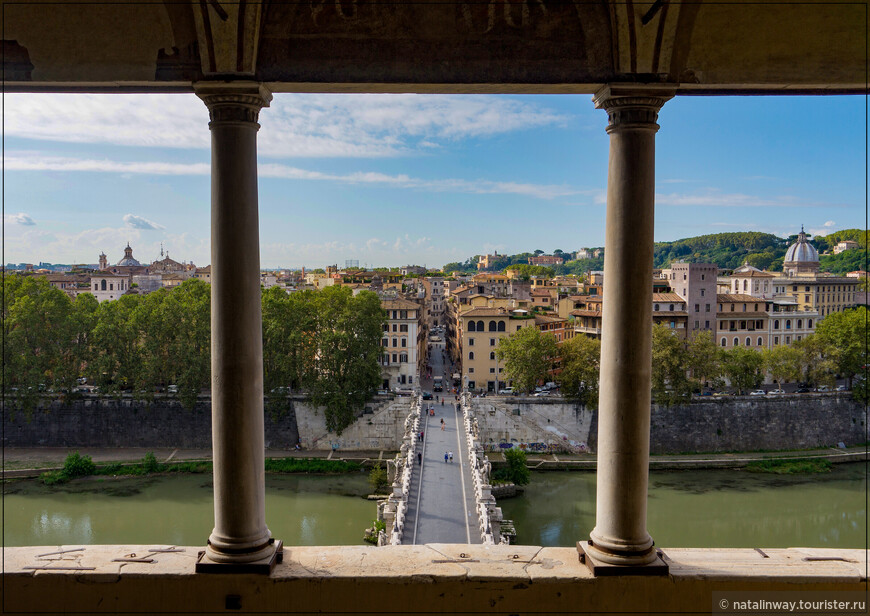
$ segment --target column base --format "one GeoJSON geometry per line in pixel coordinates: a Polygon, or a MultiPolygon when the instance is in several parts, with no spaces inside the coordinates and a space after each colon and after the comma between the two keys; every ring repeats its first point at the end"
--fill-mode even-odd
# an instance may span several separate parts
{"type": "Polygon", "coordinates": [[[218,562],[209,558],[205,550],[199,551],[195,568],[195,573],[249,573],[270,575],[276,564],[283,562],[283,540],[270,539],[273,548],[263,559],[247,562],[218,562]]]}
{"type": "Polygon", "coordinates": [[[579,541],[576,545],[580,562],[586,565],[594,577],[605,576],[639,575],[646,576],[664,576],[669,574],[669,568],[663,559],[661,552],[656,551],[655,560],[647,564],[631,564],[623,565],[607,563],[593,557],[594,549],[590,541],[579,541]]]}

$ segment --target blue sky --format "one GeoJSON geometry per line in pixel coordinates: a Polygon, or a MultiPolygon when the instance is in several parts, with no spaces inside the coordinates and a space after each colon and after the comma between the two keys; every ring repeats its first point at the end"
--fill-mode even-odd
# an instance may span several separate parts
{"type": "MultiPolygon", "coordinates": [[[[437,266],[495,250],[507,254],[540,249],[547,252],[603,245],[608,151],[605,112],[595,109],[587,95],[513,96],[329,95],[278,94],[260,116],[259,146],[261,267],[318,267],[357,258],[361,264],[391,266],[410,264],[437,266]]],[[[129,240],[140,262],[158,258],[161,241],[173,259],[209,264],[209,133],[206,107],[193,95],[65,95],[5,94],[4,262],[95,263],[101,250],[115,263],[129,240]]],[[[755,230],[786,236],[805,226],[808,232],[826,234],[843,228],[865,228],[865,97],[812,97],[678,97],[667,103],[660,114],[657,140],[656,241],[666,241],[710,233],[755,230]]]]}

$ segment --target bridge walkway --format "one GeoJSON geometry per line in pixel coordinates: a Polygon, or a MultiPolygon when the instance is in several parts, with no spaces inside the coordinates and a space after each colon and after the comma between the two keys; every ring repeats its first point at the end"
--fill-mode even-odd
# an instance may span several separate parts
{"type": "MultiPolygon", "coordinates": [[[[453,395],[448,392],[435,393],[446,393],[447,401],[424,401],[423,410],[432,407],[434,414],[426,412],[421,422],[424,438],[423,442],[418,444],[422,464],[416,464],[413,469],[403,536],[403,544],[452,543],[481,543],[466,441],[464,433],[463,418],[453,395]],[[443,455],[448,452],[453,452],[453,462],[445,461],[443,455]],[[445,426],[441,430],[442,419],[445,426]]],[[[446,367],[438,344],[434,344],[430,360],[433,377],[444,374],[447,381],[446,367]]],[[[425,391],[432,391],[425,388],[428,379],[423,381],[425,391]]]]}

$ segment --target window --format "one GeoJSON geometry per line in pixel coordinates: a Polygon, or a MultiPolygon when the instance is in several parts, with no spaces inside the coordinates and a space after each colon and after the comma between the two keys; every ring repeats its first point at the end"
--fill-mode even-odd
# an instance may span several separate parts
{"type": "Polygon", "coordinates": [[[392,330],[393,332],[397,332],[398,331],[398,327],[396,323],[392,324],[392,330]]]}
{"type": "Polygon", "coordinates": [[[703,289],[700,289],[700,296],[703,297],[705,296],[705,289],[701,288],[703,289]]]}
{"type": "Polygon", "coordinates": [[[484,323],[482,320],[478,320],[480,321],[477,321],[477,331],[483,332],[484,331],[484,323]]]}
{"type": "Polygon", "coordinates": [[[791,320],[786,320],[785,325],[785,329],[791,329],[791,320]]]}
{"type": "Polygon", "coordinates": [[[490,338],[490,346],[496,346],[496,338],[490,338]]]}
{"type": "Polygon", "coordinates": [[[743,282],[743,290],[746,291],[748,290],[748,282],[749,281],[745,280],[743,282]]]}
{"type": "Polygon", "coordinates": [[[711,309],[711,305],[709,304],[705,304],[705,312],[707,312],[709,313],[711,309]]]}
{"type": "Polygon", "coordinates": [[[387,338],[383,338],[382,341],[382,346],[384,347],[388,347],[388,340],[387,338]]]}
{"type": "Polygon", "coordinates": [[[774,338],[774,344],[777,345],[779,344],[779,338],[780,337],[776,336],[774,338]]]}
{"type": "Polygon", "coordinates": [[[400,354],[399,358],[399,362],[402,363],[407,363],[408,359],[408,355],[406,354],[400,354]]]}
{"type": "Polygon", "coordinates": [[[497,325],[496,321],[492,320],[491,320],[488,325],[488,331],[493,332],[497,331],[497,325]]]}
{"type": "Polygon", "coordinates": [[[747,347],[751,346],[751,341],[750,337],[747,337],[745,343],[747,347]]]}
{"type": "Polygon", "coordinates": [[[669,304],[669,311],[674,311],[674,304],[669,304]]]}
{"type": "Polygon", "coordinates": [[[399,327],[399,331],[402,332],[408,332],[408,325],[406,324],[401,324],[399,327]]]}
{"type": "Polygon", "coordinates": [[[492,366],[489,370],[490,373],[493,374],[495,373],[495,368],[493,367],[492,366]]]}
{"type": "Polygon", "coordinates": [[[774,320],[774,324],[773,328],[775,329],[779,329],[779,320],[774,320]]]}
{"type": "Polygon", "coordinates": [[[739,340],[736,336],[733,341],[735,347],[739,346],[739,340]]]}
{"type": "Polygon", "coordinates": [[[697,312],[695,313],[700,312],[699,304],[695,304],[694,307],[694,311],[697,312]]]}
{"type": "Polygon", "coordinates": [[[103,291],[107,290],[107,284],[104,278],[101,282],[101,290],[103,291]]]}
{"type": "Polygon", "coordinates": [[[790,336],[786,336],[785,339],[785,344],[790,344],[791,340],[791,338],[790,336]]]}
{"type": "Polygon", "coordinates": [[[490,355],[490,360],[495,360],[496,358],[495,352],[491,352],[490,355]]]}
{"type": "Polygon", "coordinates": [[[745,312],[747,311],[747,304],[744,303],[742,306],[742,311],[745,312]]]}
{"type": "Polygon", "coordinates": [[[732,312],[735,311],[735,304],[732,303],[730,306],[730,309],[732,312]]]}
{"type": "MultiPolygon", "coordinates": [[[[705,279],[705,274],[701,274],[701,280],[704,281],[705,279]]],[[[702,296],[703,294],[703,288],[702,290],[702,296]]]]}
{"type": "Polygon", "coordinates": [[[797,321],[797,329],[802,329],[802,321],[803,320],[799,319],[797,321]]]}
{"type": "Polygon", "coordinates": [[[398,346],[398,340],[397,338],[393,338],[392,341],[392,345],[394,348],[398,346]]]}
{"type": "Polygon", "coordinates": [[[694,322],[694,328],[695,330],[699,329],[699,322],[700,321],[696,320],[694,322]]]}
{"type": "Polygon", "coordinates": [[[408,317],[408,311],[406,310],[401,310],[400,313],[400,318],[403,319],[407,319],[408,317]]]}
{"type": "Polygon", "coordinates": [[[813,327],[813,323],[812,319],[808,319],[807,327],[810,329],[814,328],[813,327]]]}
{"type": "Polygon", "coordinates": [[[474,360],[474,355],[473,351],[471,352],[469,352],[468,357],[469,360],[474,360]]]}
{"type": "Polygon", "coordinates": [[[710,323],[709,321],[705,321],[705,329],[710,329],[710,323]]]}
{"type": "Polygon", "coordinates": [[[385,323],[383,326],[383,331],[385,332],[389,332],[389,325],[385,323]]]}
{"type": "Polygon", "coordinates": [[[392,362],[395,363],[397,362],[397,359],[398,357],[396,353],[393,353],[392,356],[392,362]]]}
{"type": "Polygon", "coordinates": [[[468,341],[468,345],[470,346],[474,346],[474,340],[473,338],[469,338],[468,341]]]}
{"type": "Polygon", "coordinates": [[[724,347],[726,346],[726,339],[723,337],[721,340],[721,346],[724,347]]]}
{"type": "Polygon", "coordinates": [[[398,312],[397,310],[393,310],[392,313],[392,317],[393,319],[397,319],[398,317],[398,312]]]}
{"type": "Polygon", "coordinates": [[[469,321],[468,327],[468,331],[471,332],[476,331],[476,325],[474,321],[469,321]]]}
{"type": "Polygon", "coordinates": [[[401,347],[407,347],[407,338],[403,337],[401,339],[401,347]]]}
{"type": "Polygon", "coordinates": [[[657,312],[659,311],[659,304],[655,303],[657,304],[654,304],[654,311],[657,312]]]}
{"type": "Polygon", "coordinates": [[[497,331],[502,332],[506,331],[506,326],[504,321],[499,321],[498,324],[497,331]]]}
{"type": "Polygon", "coordinates": [[[762,337],[758,337],[757,340],[757,346],[761,347],[762,345],[762,337]]]}
{"type": "Polygon", "coordinates": [[[720,330],[724,330],[726,327],[726,322],[724,321],[720,321],[720,330]]]}

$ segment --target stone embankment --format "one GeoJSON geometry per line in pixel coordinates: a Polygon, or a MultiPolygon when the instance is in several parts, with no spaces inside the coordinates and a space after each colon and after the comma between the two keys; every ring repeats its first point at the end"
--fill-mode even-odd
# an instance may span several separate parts
{"type": "MultiPolygon", "coordinates": [[[[657,454],[803,449],[858,445],[867,442],[867,409],[847,393],[789,395],[778,397],[734,397],[704,400],[670,407],[653,406],[651,414],[651,453],[657,454]]],[[[211,447],[210,398],[201,398],[194,409],[186,410],[172,397],[159,398],[149,404],[125,398],[117,399],[90,396],[69,402],[47,399],[31,414],[5,412],[5,447],[113,448],[118,447],[206,449],[211,447]]],[[[531,454],[580,455],[596,451],[598,412],[566,402],[560,398],[492,397],[468,399],[478,423],[479,443],[490,454],[517,446],[531,454]]],[[[324,414],[300,396],[289,396],[279,414],[265,413],[265,442],[268,449],[293,449],[298,442],[305,451],[343,452],[364,451],[397,451],[402,447],[404,423],[414,399],[375,396],[355,423],[338,436],[326,430],[324,414]]]]}

